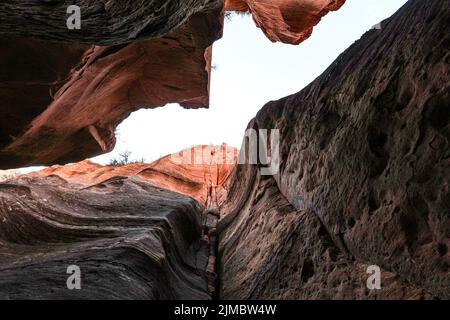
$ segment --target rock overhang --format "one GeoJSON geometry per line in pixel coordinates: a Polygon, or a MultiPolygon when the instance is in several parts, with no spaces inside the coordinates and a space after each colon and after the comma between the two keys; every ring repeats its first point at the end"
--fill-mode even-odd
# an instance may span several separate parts
{"type": "Polygon", "coordinates": [[[249,1],[193,0],[181,2],[175,1],[102,1],[81,0],[74,2],[82,8],[82,30],[66,30],[65,1],[16,1],[0,4],[2,19],[0,33],[5,38],[0,41],[1,70],[0,97],[4,104],[0,108],[0,168],[6,169],[28,166],[61,164],[78,161],[111,151],[115,145],[115,128],[136,109],[161,107],[169,103],[177,103],[186,108],[207,108],[209,104],[212,46],[222,35],[225,10],[243,11],[243,4],[250,9],[257,25],[261,27],[270,40],[296,44],[308,37],[313,26],[330,10],[338,9],[343,1],[322,0],[312,1],[249,1]],[[34,20],[27,24],[24,20],[32,16],[34,20]],[[296,14],[286,19],[287,12],[296,14]],[[124,24],[121,19],[131,23],[124,24]]]}

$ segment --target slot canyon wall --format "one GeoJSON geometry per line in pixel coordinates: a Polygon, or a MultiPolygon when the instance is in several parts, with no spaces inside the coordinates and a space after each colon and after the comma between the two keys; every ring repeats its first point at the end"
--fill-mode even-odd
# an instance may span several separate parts
{"type": "Polygon", "coordinates": [[[220,206],[224,217],[219,223],[220,246],[219,251],[220,296],[224,299],[450,299],[450,248],[450,148],[450,93],[449,89],[450,37],[448,27],[450,3],[438,0],[426,1],[410,1],[390,19],[382,22],[381,28],[369,31],[337,59],[320,77],[299,93],[267,104],[250,123],[249,128],[280,129],[280,173],[272,177],[262,176],[256,165],[238,166],[227,186],[230,197],[220,206]],[[367,290],[367,267],[377,264],[383,271],[381,290],[367,290]]]}
{"type": "MultiPolygon", "coordinates": [[[[218,0],[166,1],[99,1],[83,0],[70,2],[80,6],[82,13],[82,29],[67,31],[65,11],[69,3],[65,1],[16,1],[0,2],[0,102],[0,168],[5,169],[36,165],[49,165],[73,162],[111,151],[115,146],[115,127],[132,112],[142,107],[153,108],[176,102],[187,108],[208,108],[212,45],[222,35],[224,3],[218,0]]],[[[27,298],[83,298],[210,299],[217,296],[215,253],[217,245],[215,227],[220,214],[214,208],[218,200],[226,197],[226,191],[221,187],[234,166],[236,154],[231,150],[231,164],[214,163],[216,159],[199,166],[174,165],[167,157],[152,164],[136,164],[123,167],[101,167],[87,161],[66,166],[56,166],[37,173],[0,183],[0,297],[8,299],[27,298]],[[65,281],[67,277],[66,268],[71,264],[79,266],[83,273],[83,293],[67,290],[65,281]]]]}
{"type": "Polygon", "coordinates": [[[207,240],[202,238],[204,208],[194,199],[168,190],[159,188],[137,177],[115,177],[98,184],[79,189],[56,176],[45,178],[24,177],[12,182],[0,184],[1,211],[0,238],[0,299],[210,299],[207,269],[210,248],[207,240]],[[68,290],[67,283],[69,266],[80,267],[81,290],[68,290]]]}
{"type": "Polygon", "coordinates": [[[267,104],[249,124],[250,129],[280,129],[280,172],[274,176],[260,175],[261,164],[235,165],[237,151],[224,145],[212,152],[204,145],[189,150],[208,159],[201,164],[179,164],[170,155],[150,164],[137,163],[124,166],[102,166],[86,161],[67,165],[114,149],[116,126],[135,109],[159,107],[175,101],[187,108],[208,107],[212,43],[222,35],[224,10],[248,11],[270,40],[296,44],[310,36],[313,28],[327,12],[339,9],[344,1],[327,0],[271,1],[244,0],[136,1],[76,1],[86,12],[85,29],[70,34],[65,28],[64,1],[50,1],[12,1],[0,4],[0,102],[0,168],[6,169],[39,164],[58,166],[0,183],[0,299],[32,298],[87,299],[417,299],[450,298],[449,247],[450,224],[449,159],[450,125],[448,76],[450,39],[446,31],[450,15],[449,2],[436,0],[410,0],[403,8],[344,52],[320,77],[301,92],[267,104]],[[367,290],[367,266],[376,264],[382,268],[382,290],[367,290]],[[67,266],[78,265],[82,273],[82,290],[66,290],[67,266]],[[34,17],[32,25],[24,23],[34,17]]]}

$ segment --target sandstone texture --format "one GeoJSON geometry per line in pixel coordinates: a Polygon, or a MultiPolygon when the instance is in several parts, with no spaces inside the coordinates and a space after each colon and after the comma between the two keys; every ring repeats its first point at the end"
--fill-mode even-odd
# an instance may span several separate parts
{"type": "Polygon", "coordinates": [[[318,24],[322,17],[332,11],[338,10],[345,2],[345,0],[243,0],[225,0],[225,10],[241,12],[250,12],[256,24],[272,42],[281,42],[289,44],[298,44],[311,36],[314,26],[318,24]]]}
{"type": "Polygon", "coordinates": [[[435,0],[425,1],[411,0],[391,18],[383,22],[380,29],[371,30],[339,57],[320,77],[299,93],[267,104],[250,124],[249,129],[280,129],[280,173],[272,177],[262,177],[256,165],[239,165],[226,185],[228,197],[221,206],[222,218],[218,228],[219,238],[220,297],[224,299],[405,299],[450,298],[450,237],[450,152],[450,93],[449,89],[450,37],[447,31],[450,12],[450,2],[435,0]],[[377,264],[383,271],[381,290],[367,290],[367,268],[377,264]]]}
{"type": "Polygon", "coordinates": [[[209,252],[207,242],[202,241],[202,208],[194,199],[166,190],[155,187],[139,178],[118,177],[83,189],[74,189],[64,180],[56,177],[40,178],[24,177],[16,181],[0,184],[0,281],[0,299],[209,299],[207,267],[209,252]],[[66,269],[74,264],[81,269],[81,290],[68,290],[66,283],[69,276],[66,269]]]}
{"type": "Polygon", "coordinates": [[[222,35],[222,21],[218,18],[222,11],[222,5],[212,10],[194,15],[180,28],[164,37],[110,47],[88,46],[68,44],[54,44],[37,40],[8,38],[0,40],[0,70],[1,68],[0,97],[3,103],[0,109],[0,169],[36,165],[61,164],[78,161],[113,150],[115,144],[115,129],[130,113],[143,107],[154,108],[175,102],[187,108],[209,107],[209,78],[211,67],[211,44],[222,35]]]}
{"type": "Polygon", "coordinates": [[[229,177],[235,166],[238,150],[227,145],[215,146],[202,145],[181,151],[176,154],[166,156],[150,164],[142,163],[136,163],[120,166],[105,166],[86,160],[78,163],[62,166],[53,166],[27,175],[33,177],[42,177],[57,176],[71,183],[72,186],[78,185],[79,189],[90,185],[94,185],[115,177],[130,177],[137,176],[156,186],[186,195],[194,198],[203,205],[208,207],[217,206],[219,198],[226,197],[226,191],[222,186],[229,177]]]}
{"type": "Polygon", "coordinates": [[[205,12],[223,5],[222,0],[99,0],[76,0],[72,1],[62,0],[9,0],[0,2],[0,35],[4,36],[25,37],[31,37],[35,39],[70,42],[109,46],[127,43],[140,39],[162,37],[184,25],[186,21],[196,14],[205,12]],[[76,5],[80,7],[81,25],[81,30],[68,30],[67,21],[71,14],[66,14],[69,5],[76,5]]]}
{"type": "MultiPolygon", "coordinates": [[[[410,0],[404,7],[345,51],[319,78],[297,94],[267,104],[248,125],[250,129],[280,130],[280,171],[271,177],[260,173],[265,164],[259,154],[258,164],[236,164],[237,150],[224,146],[199,146],[163,158],[151,164],[136,163],[124,166],[101,166],[88,161],[48,168],[39,172],[0,182],[0,299],[450,299],[450,188],[450,95],[448,78],[450,65],[449,2],[440,0],[410,0]],[[369,290],[366,285],[368,268],[375,265],[381,268],[381,290],[369,290]],[[67,290],[68,267],[80,267],[83,290],[67,290]]],[[[74,1],[84,9],[86,28],[69,36],[66,30],[53,28],[65,20],[58,13],[68,4],[64,0],[12,1],[0,3],[0,100],[0,168],[76,162],[113,149],[115,127],[133,111],[143,107],[155,108],[175,101],[188,108],[208,107],[211,44],[221,36],[224,10],[249,11],[270,40],[295,44],[307,38],[324,13],[340,8],[344,1],[200,0],[177,1],[74,1]]],[[[275,141],[269,141],[270,157],[275,154],[275,141]]]]}

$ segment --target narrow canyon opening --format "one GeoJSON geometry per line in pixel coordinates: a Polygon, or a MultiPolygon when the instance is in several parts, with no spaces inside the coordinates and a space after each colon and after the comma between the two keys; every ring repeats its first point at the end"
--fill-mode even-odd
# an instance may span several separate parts
{"type": "Polygon", "coordinates": [[[49,22],[19,29],[17,34],[6,29],[24,17],[6,6],[0,34],[5,35],[0,47],[0,98],[3,103],[0,122],[0,169],[29,168],[6,173],[0,184],[0,298],[165,299],[437,299],[449,298],[449,143],[449,36],[445,28],[450,12],[449,2],[434,0],[369,0],[270,1],[266,0],[196,0],[167,7],[163,10],[132,4],[117,7],[114,0],[101,7],[85,1],[85,24],[99,28],[96,34],[89,28],[67,35],[67,29],[47,30],[61,19],[53,11],[31,6],[26,10],[49,22]],[[68,290],[65,285],[68,267],[78,266],[83,275],[82,290],[68,290]],[[367,272],[375,266],[380,270],[383,287],[373,291],[367,284],[367,272]],[[117,25],[124,15],[133,23],[117,25]],[[102,25],[117,32],[106,34],[102,25]]]}

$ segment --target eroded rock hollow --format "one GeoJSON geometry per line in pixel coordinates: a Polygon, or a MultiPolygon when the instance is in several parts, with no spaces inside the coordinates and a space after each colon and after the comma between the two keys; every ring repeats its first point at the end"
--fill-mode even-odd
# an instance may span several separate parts
{"type": "MultiPolygon", "coordinates": [[[[344,1],[258,1],[254,0],[200,1],[75,1],[86,11],[85,29],[69,36],[66,29],[49,30],[65,20],[57,14],[66,1],[11,1],[0,4],[0,71],[0,169],[40,164],[55,165],[42,171],[0,183],[0,298],[171,299],[450,299],[450,227],[449,154],[450,134],[449,53],[450,39],[447,31],[450,3],[438,0],[410,0],[404,7],[345,51],[319,78],[297,94],[267,104],[248,125],[250,129],[280,130],[280,146],[268,143],[270,156],[280,147],[279,171],[271,177],[260,173],[266,163],[237,164],[237,150],[224,145],[217,147],[199,146],[148,164],[139,163],[122,166],[101,166],[88,161],[66,165],[113,149],[115,143],[114,128],[133,111],[141,107],[154,108],[172,102],[195,108],[208,106],[212,43],[221,36],[224,10],[248,11],[270,40],[295,44],[307,38],[322,16],[340,7],[344,1]],[[366,285],[368,267],[375,265],[382,269],[382,289],[370,291],[366,285]],[[82,290],[67,290],[67,267],[78,266],[82,273],[82,290]],[[20,22],[31,15],[35,17],[31,26],[20,22]]],[[[248,150],[248,144],[242,145],[241,156],[248,150]]]]}

